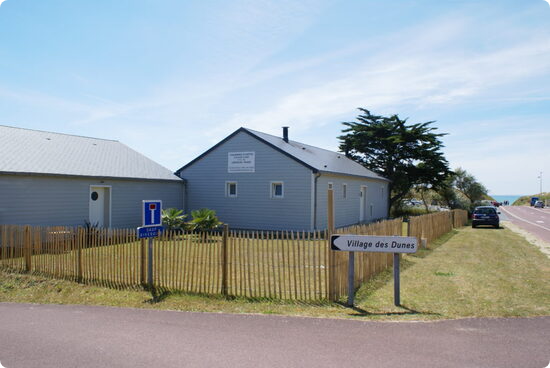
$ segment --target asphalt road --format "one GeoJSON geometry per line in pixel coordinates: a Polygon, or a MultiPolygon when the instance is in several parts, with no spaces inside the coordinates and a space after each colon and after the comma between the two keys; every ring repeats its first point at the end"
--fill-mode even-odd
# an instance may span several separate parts
{"type": "Polygon", "coordinates": [[[539,368],[546,367],[550,360],[550,317],[503,319],[469,319],[433,322],[363,322],[359,321],[271,316],[215,314],[145,310],[86,306],[35,305],[0,303],[0,360],[5,368],[30,367],[218,367],[425,367],[510,367],[539,368]]]}
{"type": "Polygon", "coordinates": [[[544,241],[550,243],[550,208],[539,209],[527,206],[502,206],[498,208],[502,214],[506,215],[506,219],[518,226],[544,241]]]}

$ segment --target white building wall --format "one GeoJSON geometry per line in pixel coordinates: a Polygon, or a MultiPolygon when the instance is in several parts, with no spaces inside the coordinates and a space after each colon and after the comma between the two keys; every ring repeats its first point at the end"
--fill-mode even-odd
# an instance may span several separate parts
{"type": "Polygon", "coordinates": [[[334,212],[335,226],[340,227],[358,223],[360,222],[361,190],[361,186],[367,186],[367,196],[365,212],[365,222],[367,223],[388,217],[388,182],[381,180],[360,178],[351,176],[335,175],[329,174],[322,174],[317,180],[317,194],[316,229],[323,229],[327,228],[327,203],[329,183],[332,183],[334,194],[334,212]],[[347,186],[347,191],[345,199],[343,187],[345,183],[347,186]]]}
{"type": "Polygon", "coordinates": [[[195,209],[208,208],[215,210],[221,221],[236,229],[283,230],[309,230],[311,226],[311,170],[287,156],[246,133],[241,132],[214,149],[180,172],[179,176],[186,180],[187,189],[188,213],[195,209]],[[228,152],[255,152],[255,165],[254,172],[228,173],[228,152]],[[284,181],[284,198],[272,198],[270,193],[272,181],[284,181]],[[228,197],[226,193],[226,182],[237,182],[237,197],[228,197]]]}
{"type": "Polygon", "coordinates": [[[162,199],[164,208],[173,207],[183,209],[183,181],[168,181],[108,179],[77,177],[20,175],[10,175],[0,174],[0,224],[11,224],[45,226],[84,226],[85,221],[89,220],[90,186],[109,186],[111,191],[111,228],[133,228],[141,225],[141,201],[145,199],[162,199]]]}

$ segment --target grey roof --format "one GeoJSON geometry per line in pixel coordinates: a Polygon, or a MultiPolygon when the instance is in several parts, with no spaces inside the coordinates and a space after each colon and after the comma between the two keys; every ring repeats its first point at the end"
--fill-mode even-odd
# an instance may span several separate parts
{"type": "Polygon", "coordinates": [[[210,152],[240,132],[246,133],[270,146],[304,165],[314,171],[371,178],[387,181],[389,180],[377,174],[354,161],[348,158],[343,154],[316,147],[291,140],[287,143],[280,137],[241,127],[230,135],[190,162],[178,170],[176,174],[195,163],[210,152]]]}
{"type": "Polygon", "coordinates": [[[343,154],[291,140],[287,143],[280,137],[245,128],[243,128],[247,131],[258,137],[299,160],[318,171],[339,174],[350,175],[373,178],[383,180],[389,180],[381,176],[366,168],[360,164],[348,158],[343,154]]]}
{"type": "Polygon", "coordinates": [[[52,175],[83,176],[121,178],[130,178],[156,180],[181,180],[169,170],[123,144],[117,141],[19,128],[0,125],[0,172],[52,175]]]}

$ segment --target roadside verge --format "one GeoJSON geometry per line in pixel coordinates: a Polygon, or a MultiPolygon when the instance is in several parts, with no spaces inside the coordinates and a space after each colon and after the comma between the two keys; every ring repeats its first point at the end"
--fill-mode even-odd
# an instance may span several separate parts
{"type": "Polygon", "coordinates": [[[394,307],[393,302],[393,285],[390,269],[384,272],[362,287],[357,294],[355,308],[348,308],[338,303],[324,302],[309,303],[239,298],[228,299],[221,297],[175,293],[167,293],[154,301],[148,292],[136,290],[117,290],[31,275],[0,272],[0,302],[105,305],[137,308],[228,313],[267,314],[335,318],[349,318],[363,320],[425,320],[476,317],[521,317],[550,315],[550,259],[520,236],[507,229],[463,228],[452,232],[433,243],[430,250],[420,250],[417,254],[404,256],[402,260],[401,289],[402,307],[394,307]]]}

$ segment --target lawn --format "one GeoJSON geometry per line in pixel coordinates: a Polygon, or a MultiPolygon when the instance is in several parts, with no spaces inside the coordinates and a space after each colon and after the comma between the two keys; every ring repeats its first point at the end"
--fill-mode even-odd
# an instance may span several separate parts
{"type": "Polygon", "coordinates": [[[273,314],[362,319],[376,319],[409,320],[472,317],[534,316],[550,314],[550,260],[535,247],[507,229],[479,229],[464,228],[448,234],[432,245],[432,249],[419,251],[416,255],[402,256],[401,299],[403,307],[394,307],[393,302],[393,286],[390,270],[384,271],[357,291],[355,308],[348,308],[339,303],[282,301],[264,299],[236,298],[226,299],[222,297],[168,292],[158,295],[153,299],[150,293],[140,290],[119,290],[61,280],[54,280],[45,277],[0,271],[0,302],[19,302],[73,304],[89,304],[192,311],[273,314]]]}
{"type": "MultiPolygon", "coordinates": [[[[473,228],[466,227],[460,230],[448,240],[442,239],[435,245],[433,250],[423,251],[415,255],[405,257],[403,262],[404,268],[401,278],[402,304],[411,313],[418,316],[451,318],[468,317],[501,317],[550,315],[550,260],[535,247],[516,234],[507,229],[473,228]]],[[[385,273],[360,290],[358,294],[360,308],[370,313],[380,314],[389,313],[405,313],[405,309],[393,306],[391,302],[393,291],[389,274],[385,273]]]]}

